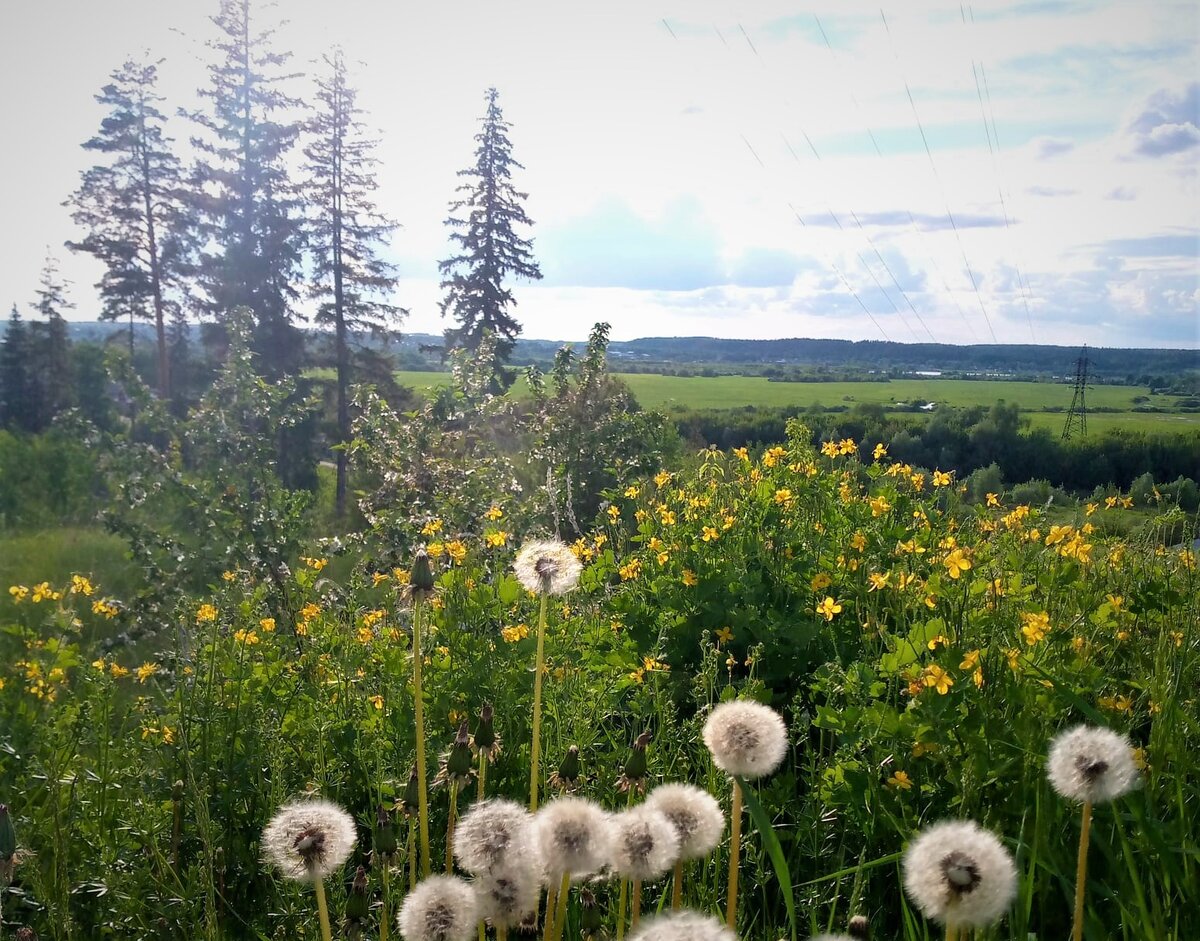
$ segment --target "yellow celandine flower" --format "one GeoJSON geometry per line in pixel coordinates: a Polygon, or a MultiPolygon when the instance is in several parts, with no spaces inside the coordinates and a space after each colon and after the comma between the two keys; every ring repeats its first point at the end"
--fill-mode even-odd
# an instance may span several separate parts
{"type": "Polygon", "coordinates": [[[931,610],[936,609],[937,601],[936,595],[930,594],[924,598],[923,602],[927,608],[931,610]]]}
{"type": "Polygon", "coordinates": [[[775,467],[786,454],[786,449],[782,447],[777,446],[769,449],[763,454],[762,461],[763,465],[767,467],[775,467]]]}
{"type": "Polygon", "coordinates": [[[935,469],[932,480],[934,487],[950,486],[952,482],[952,473],[944,472],[935,469]]]}
{"type": "Polygon", "coordinates": [[[972,670],[978,667],[981,652],[978,648],[965,653],[959,668],[963,670],[972,670]]]}
{"type": "Polygon", "coordinates": [[[614,505],[610,505],[607,509],[607,514],[610,520],[614,523],[620,519],[620,509],[614,505]]]}
{"type": "Polygon", "coordinates": [[[832,597],[826,596],[821,602],[817,604],[815,610],[817,614],[823,616],[827,622],[832,621],[835,616],[843,610],[843,606],[832,597]]]}
{"type": "MultiPolygon", "coordinates": [[[[485,544],[491,548],[500,548],[505,546],[511,535],[509,532],[501,530],[493,530],[485,533],[485,544]]],[[[466,556],[466,545],[460,541],[456,540],[447,545],[447,550],[454,562],[461,562],[466,556]]]]}
{"type": "Polygon", "coordinates": [[[384,701],[383,695],[376,694],[368,697],[368,701],[375,709],[380,711],[383,709],[384,701]]]}
{"type": "Polygon", "coordinates": [[[374,638],[374,634],[371,628],[367,626],[361,626],[356,633],[356,639],[358,643],[365,646],[370,644],[374,638]]]}
{"type": "Polygon", "coordinates": [[[830,440],[824,442],[821,446],[821,453],[827,457],[834,458],[839,455],[839,447],[837,442],[830,440]]]}
{"type": "Polygon", "coordinates": [[[1170,631],[1169,636],[1177,649],[1182,647],[1184,636],[1183,632],[1179,631],[1170,631]]]}
{"type": "Polygon", "coordinates": [[[619,573],[620,577],[623,581],[634,580],[638,578],[641,572],[641,560],[635,557],[629,561],[619,569],[619,573]]]}
{"type": "Polygon", "coordinates": [[[1131,698],[1124,694],[1114,696],[1099,697],[1097,703],[1102,708],[1111,711],[1126,713],[1132,712],[1133,702],[1131,698]]]}
{"type": "Polygon", "coordinates": [[[916,573],[898,572],[896,585],[897,589],[903,591],[911,584],[919,584],[919,579],[916,573]]]}
{"type": "Polygon", "coordinates": [[[850,503],[854,501],[855,495],[853,491],[847,482],[843,481],[839,484],[839,499],[844,503],[850,503]]]}
{"type": "Polygon", "coordinates": [[[385,615],[385,611],[381,609],[373,609],[363,614],[361,620],[364,627],[370,628],[383,619],[385,615]]]}
{"type": "Polygon", "coordinates": [[[492,522],[497,521],[504,516],[504,512],[500,506],[492,505],[484,514],[485,518],[492,522]]]}
{"type": "Polygon", "coordinates": [[[1191,549],[1184,549],[1179,556],[1180,563],[1185,569],[1192,570],[1196,569],[1196,555],[1191,549]]]}
{"type": "Polygon", "coordinates": [[[315,571],[319,572],[325,568],[328,563],[328,560],[324,558],[319,558],[301,557],[301,561],[306,565],[315,571]]]}
{"type": "Polygon", "coordinates": [[[988,492],[985,497],[985,505],[990,508],[997,508],[1001,506],[998,498],[998,494],[993,492],[988,492]]]}
{"type": "Polygon", "coordinates": [[[921,491],[924,489],[925,475],[922,473],[915,473],[910,476],[910,482],[915,491],[921,491]]]}
{"type": "Polygon", "coordinates": [[[781,488],[775,491],[774,496],[774,502],[777,504],[785,505],[790,503],[793,497],[791,489],[781,488]]]}
{"type": "Polygon", "coordinates": [[[662,488],[668,484],[672,480],[672,475],[668,472],[664,470],[660,470],[654,477],[654,481],[657,487],[662,488]]]}
{"type": "Polygon", "coordinates": [[[696,574],[691,569],[685,569],[682,574],[681,578],[684,585],[690,587],[698,585],[699,580],[696,574]]]}
{"type": "Polygon", "coordinates": [[[954,680],[943,668],[936,664],[931,664],[925,668],[922,678],[926,687],[935,689],[939,695],[946,695],[954,684],[954,680]]]}
{"type": "Polygon", "coordinates": [[[200,623],[211,622],[215,621],[218,616],[218,609],[210,603],[203,603],[197,610],[195,617],[196,621],[200,623]]]}
{"type": "Polygon", "coordinates": [[[1099,506],[1098,503],[1090,502],[1085,505],[1085,515],[1089,517],[1095,513],[1099,506]]]}
{"type": "Polygon", "coordinates": [[[669,560],[670,556],[668,552],[664,551],[657,554],[656,559],[659,566],[665,565],[669,560]]]}
{"type": "Polygon", "coordinates": [[[130,670],[114,662],[110,665],[109,670],[113,678],[121,678],[130,674],[130,670]]]}
{"type": "Polygon", "coordinates": [[[712,526],[704,526],[702,530],[702,535],[701,537],[704,542],[712,542],[718,540],[720,537],[720,532],[712,526]]]}
{"type": "Polygon", "coordinates": [[[300,610],[299,614],[302,620],[306,622],[318,616],[321,612],[320,607],[313,602],[309,602],[300,610]]]}
{"type": "Polygon", "coordinates": [[[1050,620],[1047,612],[1022,612],[1020,616],[1022,623],[1021,632],[1027,644],[1033,646],[1043,640],[1050,629],[1050,620]]]}
{"type": "Polygon", "coordinates": [[[873,459],[877,462],[888,455],[887,447],[882,443],[877,443],[873,451],[873,459]]]}
{"type": "Polygon", "coordinates": [[[372,588],[377,588],[382,583],[390,579],[390,575],[387,573],[377,572],[372,574],[372,588]]]}
{"type": "Polygon", "coordinates": [[[82,594],[85,596],[90,596],[94,593],[95,589],[89,579],[83,576],[77,574],[72,576],[72,582],[70,590],[71,594],[82,594]]]}
{"type": "Polygon", "coordinates": [[[1131,635],[1129,631],[1123,629],[1116,632],[1116,639],[1120,642],[1124,642],[1128,640],[1131,635]]]}
{"type": "Polygon", "coordinates": [[[889,586],[890,582],[891,572],[881,573],[871,572],[868,577],[870,585],[868,592],[877,591],[889,586]]]}
{"type": "Polygon", "coordinates": [[[851,438],[843,438],[838,444],[838,450],[841,455],[849,455],[857,453],[857,443],[851,438]]]}
{"type": "Polygon", "coordinates": [[[259,627],[265,632],[270,633],[275,631],[276,627],[276,622],[274,618],[270,617],[265,617],[259,620],[259,627]]]}
{"type": "Polygon", "coordinates": [[[95,669],[101,672],[105,672],[107,664],[104,658],[99,658],[96,660],[92,661],[91,666],[95,669]]]}
{"type": "Polygon", "coordinates": [[[884,496],[872,498],[868,501],[873,517],[879,517],[886,513],[891,509],[891,505],[884,496]]]}
{"type": "Polygon", "coordinates": [[[736,521],[734,516],[725,513],[722,518],[722,529],[726,531],[732,527],[736,521]]]}
{"type": "Polygon", "coordinates": [[[832,584],[832,578],[826,573],[822,572],[813,576],[810,582],[810,586],[813,591],[820,591],[832,584]]]}
{"type": "Polygon", "coordinates": [[[670,510],[664,505],[660,504],[658,510],[660,518],[660,522],[665,526],[671,526],[676,524],[676,516],[675,512],[670,510]]]}
{"type": "Polygon", "coordinates": [[[946,568],[949,575],[952,579],[958,579],[962,573],[970,569],[972,564],[961,548],[957,548],[947,555],[943,560],[943,564],[946,568]]]}
{"type": "Polygon", "coordinates": [[[737,457],[743,461],[749,461],[748,449],[744,447],[732,449],[732,453],[737,457]]]}
{"type": "Polygon", "coordinates": [[[9,594],[13,597],[15,603],[19,603],[25,599],[29,594],[29,587],[22,585],[11,585],[8,590],[9,594]]]}
{"type": "Polygon", "coordinates": [[[912,753],[913,757],[918,758],[926,754],[933,754],[940,750],[940,746],[936,743],[928,743],[917,741],[912,748],[912,753]]]}
{"type": "Polygon", "coordinates": [[[48,582],[43,582],[34,586],[32,596],[32,602],[38,603],[44,600],[60,600],[62,597],[62,593],[53,589],[48,582]]]}
{"type": "Polygon", "coordinates": [[[119,612],[118,606],[109,599],[98,599],[92,603],[92,614],[101,615],[110,620],[116,616],[119,612]]]}
{"type": "Polygon", "coordinates": [[[411,576],[411,574],[408,570],[399,568],[394,568],[391,574],[396,583],[401,586],[409,584],[411,576]]]}
{"type": "Polygon", "coordinates": [[[446,553],[446,546],[441,542],[439,541],[428,544],[426,548],[427,553],[430,558],[435,559],[439,558],[446,553]]]}
{"type": "Polygon", "coordinates": [[[1106,509],[1112,509],[1116,507],[1118,503],[1119,498],[1115,496],[1110,496],[1105,498],[1105,505],[1106,509]]]}
{"type": "Polygon", "coordinates": [[[502,638],[509,643],[513,643],[523,639],[529,636],[529,628],[525,623],[520,623],[516,625],[503,627],[501,631],[502,638]]]}
{"type": "Polygon", "coordinates": [[[939,645],[945,645],[949,643],[948,639],[945,635],[938,634],[932,638],[927,642],[927,646],[930,651],[935,651],[939,645]]]}
{"type": "Polygon", "coordinates": [[[158,672],[158,667],[154,664],[147,662],[137,668],[136,673],[137,680],[141,683],[145,683],[145,681],[158,672]]]}
{"type": "Polygon", "coordinates": [[[442,530],[444,524],[442,520],[438,518],[428,520],[422,528],[421,535],[428,536],[433,536],[442,530]]]}
{"type": "Polygon", "coordinates": [[[1127,496],[1120,498],[1119,502],[1122,507],[1128,509],[1133,507],[1133,501],[1131,497],[1127,496]]]}
{"type": "Polygon", "coordinates": [[[1149,769],[1149,764],[1146,755],[1146,749],[1142,747],[1133,748],[1132,756],[1135,766],[1141,771],[1145,771],[1149,769]]]}
{"type": "Polygon", "coordinates": [[[734,635],[730,627],[726,626],[714,632],[717,638],[718,644],[731,642],[734,638],[734,635]]]}
{"type": "Polygon", "coordinates": [[[252,630],[239,630],[234,633],[234,640],[247,646],[253,646],[259,644],[260,640],[258,634],[252,630]]]}
{"type": "Polygon", "coordinates": [[[901,790],[910,790],[913,786],[910,776],[903,770],[897,770],[894,774],[887,779],[887,785],[893,788],[901,790]]]}
{"type": "Polygon", "coordinates": [[[854,550],[861,552],[866,548],[867,541],[864,535],[861,531],[856,531],[850,539],[849,544],[854,550]]]}

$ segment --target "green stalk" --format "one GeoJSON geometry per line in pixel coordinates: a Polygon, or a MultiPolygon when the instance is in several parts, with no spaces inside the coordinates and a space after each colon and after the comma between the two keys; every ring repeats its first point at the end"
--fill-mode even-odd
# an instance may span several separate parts
{"type": "Polygon", "coordinates": [[[628,880],[622,876],[620,886],[618,908],[618,918],[616,934],[617,941],[623,941],[625,931],[628,891],[628,880]]]}
{"type": "Polygon", "coordinates": [[[407,840],[408,870],[409,881],[408,890],[410,892],[415,888],[417,881],[417,860],[416,841],[415,837],[417,822],[410,818],[407,840]]]}
{"type": "Polygon", "coordinates": [[[485,750],[481,748],[479,758],[478,789],[478,800],[483,800],[485,796],[485,786],[488,761],[487,754],[485,750]]]}
{"type": "Polygon", "coordinates": [[[639,927],[642,899],[642,884],[640,879],[634,879],[632,883],[632,903],[631,930],[635,930],[639,927]]]}
{"type": "Polygon", "coordinates": [[[323,882],[318,880],[314,884],[322,936],[323,941],[332,941],[332,935],[323,882]]]}
{"type": "Polygon", "coordinates": [[[734,778],[733,785],[731,819],[731,836],[726,917],[726,925],[732,931],[736,931],[736,926],[741,830],[742,806],[742,792],[739,782],[734,778]]]}
{"type": "Polygon", "coordinates": [[[454,834],[457,812],[458,784],[452,777],[448,785],[449,803],[446,843],[446,871],[447,875],[453,875],[453,854],[454,834]]]}
{"type": "Polygon", "coordinates": [[[554,941],[562,941],[565,925],[570,885],[570,872],[564,872],[558,894],[557,908],[554,925],[554,941]]]}
{"type": "Polygon", "coordinates": [[[390,876],[390,862],[386,859],[383,864],[382,871],[381,909],[380,922],[380,941],[388,941],[390,923],[388,902],[389,898],[390,876]]]}
{"type": "Polygon", "coordinates": [[[422,681],[422,648],[421,631],[425,604],[420,600],[414,599],[413,608],[413,676],[416,737],[416,760],[418,780],[418,808],[420,828],[420,852],[422,875],[427,878],[431,872],[428,816],[428,802],[426,778],[425,738],[422,681]]]}
{"type": "Polygon", "coordinates": [[[543,941],[553,941],[554,935],[554,917],[557,905],[557,885],[551,884],[547,889],[546,912],[544,922],[543,941]]]}
{"type": "Polygon", "coordinates": [[[543,591],[540,598],[535,671],[532,739],[531,752],[530,811],[536,811],[538,806],[539,774],[542,698],[542,678],[544,667],[544,647],[546,628],[548,601],[548,595],[543,591]]]}
{"type": "Polygon", "coordinates": [[[678,859],[675,864],[673,878],[671,907],[674,912],[680,910],[682,903],[682,887],[684,872],[684,863],[682,859],[678,859]]]}
{"type": "Polygon", "coordinates": [[[1082,806],[1082,818],[1078,854],[1075,894],[1074,917],[1072,935],[1073,941],[1081,941],[1083,934],[1083,910],[1085,891],[1087,857],[1090,835],[1092,805],[1090,801],[1085,801],[1082,806]]]}

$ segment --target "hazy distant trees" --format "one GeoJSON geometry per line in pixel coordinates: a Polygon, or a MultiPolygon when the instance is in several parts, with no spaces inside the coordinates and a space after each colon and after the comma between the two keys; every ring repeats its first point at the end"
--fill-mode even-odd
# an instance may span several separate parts
{"type": "MultiPolygon", "coordinates": [[[[337,381],[337,434],[339,445],[350,440],[349,390],[350,370],[350,334],[354,331],[387,329],[405,312],[388,300],[396,284],[393,267],[379,257],[379,249],[397,225],[379,212],[374,202],[377,141],[366,136],[354,89],[349,83],[343,53],[337,48],[323,60],[328,72],[317,80],[316,109],[305,127],[310,141],[305,148],[307,179],[306,191],[311,217],[309,239],[313,262],[312,296],[321,302],[316,315],[318,323],[334,326],[337,381]]],[[[345,511],[347,476],[347,453],[337,450],[336,511],[340,517],[345,511]]]]}
{"type": "Polygon", "coordinates": [[[157,350],[157,387],[163,398],[170,395],[170,363],[166,327],[167,316],[180,317],[180,301],[193,266],[195,227],[187,202],[183,167],[164,132],[165,116],[157,106],[163,99],[156,93],[157,63],[125,61],[95,98],[109,109],[97,134],[81,146],[106,157],[107,161],[83,171],[79,188],[68,201],[74,220],[87,234],[80,240],[67,243],[70,248],[91,254],[106,268],[99,284],[103,319],[131,318],[130,343],[133,318],[153,320],[157,350]]]}
{"type": "Polygon", "coordinates": [[[512,147],[494,87],[486,92],[487,109],[476,140],[475,165],[457,174],[468,179],[455,190],[462,195],[451,203],[447,224],[451,229],[450,239],[459,246],[457,253],[439,263],[445,294],[441,306],[443,316],[450,314],[460,325],[445,331],[446,347],[477,350],[486,331],[496,334],[497,380],[507,386],[512,376],[499,366],[508,360],[521,326],[508,310],[516,302],[511,292],[503,286],[508,275],[540,280],[541,272],[531,253],[532,241],[516,235],[516,227],[532,225],[521,204],[528,194],[516,191],[511,178],[513,168],[524,168],[512,157],[512,147]]]}

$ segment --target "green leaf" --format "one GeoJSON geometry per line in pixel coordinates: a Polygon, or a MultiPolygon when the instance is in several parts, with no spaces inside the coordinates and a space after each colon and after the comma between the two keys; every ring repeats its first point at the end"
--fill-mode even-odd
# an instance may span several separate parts
{"type": "Polygon", "coordinates": [[[794,898],[794,892],[789,868],[781,846],[775,834],[771,821],[754,793],[742,778],[735,778],[742,791],[743,799],[758,830],[765,848],[772,861],[776,876],[783,894],[789,921],[791,940],[797,939],[797,925],[794,898]]]}

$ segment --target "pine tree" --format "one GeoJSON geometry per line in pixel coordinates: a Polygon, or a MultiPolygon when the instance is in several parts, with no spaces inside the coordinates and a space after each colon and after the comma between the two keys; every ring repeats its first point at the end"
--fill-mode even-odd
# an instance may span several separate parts
{"type": "MultiPolygon", "coordinates": [[[[515,190],[511,178],[512,168],[524,169],[513,157],[508,132],[510,126],[503,118],[494,87],[486,92],[487,109],[477,141],[475,165],[457,174],[470,179],[455,190],[463,195],[451,203],[447,224],[452,230],[450,237],[459,247],[458,253],[438,264],[444,279],[440,284],[446,293],[441,305],[442,315],[451,314],[461,325],[446,331],[446,347],[478,350],[485,331],[497,334],[496,354],[499,364],[508,360],[521,326],[507,310],[516,302],[512,294],[502,283],[509,274],[536,280],[543,276],[531,253],[532,241],[518,237],[513,228],[533,225],[520,204],[528,195],[515,190]]],[[[498,379],[511,381],[504,371],[498,369],[498,379]]]]}
{"type": "Polygon", "coordinates": [[[66,297],[66,284],[59,276],[57,259],[48,254],[40,279],[33,308],[44,321],[35,321],[30,324],[29,353],[27,360],[33,374],[30,385],[31,401],[31,431],[41,431],[48,427],[55,416],[72,406],[74,389],[69,338],[64,312],[75,307],[66,297]]]}
{"type": "Polygon", "coordinates": [[[67,246],[94,255],[106,268],[98,287],[103,302],[102,319],[129,316],[131,352],[134,318],[152,320],[155,328],[157,352],[157,387],[164,398],[170,395],[170,371],[166,327],[168,317],[179,310],[195,252],[195,226],[187,205],[183,167],[170,148],[171,140],[165,134],[165,116],[157,105],[164,99],[156,93],[157,63],[127,61],[114,72],[95,100],[109,109],[96,135],[81,146],[110,159],[81,173],[81,185],[68,201],[75,223],[88,231],[84,238],[67,246]]]}
{"type": "MultiPolygon", "coordinates": [[[[340,48],[323,58],[329,73],[317,81],[317,109],[305,128],[312,138],[305,150],[309,202],[314,217],[309,231],[313,263],[312,296],[321,301],[316,321],[334,326],[336,354],[338,442],[344,444],[351,439],[348,394],[351,365],[349,343],[352,331],[380,331],[397,321],[404,311],[385,300],[396,284],[393,267],[378,257],[378,250],[397,225],[379,213],[372,199],[377,186],[374,174],[376,141],[365,136],[354,89],[348,84],[346,64],[340,48]]],[[[336,513],[340,516],[345,512],[347,477],[347,453],[342,448],[337,451],[336,513]]]]}
{"type": "Polygon", "coordinates": [[[33,376],[31,371],[29,332],[14,303],[3,340],[0,344],[0,427],[11,430],[32,431],[34,417],[31,384],[33,376]]]}
{"type": "Polygon", "coordinates": [[[201,256],[199,281],[207,297],[207,311],[223,323],[240,305],[252,310],[255,320],[252,345],[264,374],[275,377],[299,370],[304,340],[293,322],[303,250],[303,222],[298,186],[289,179],[286,159],[301,129],[295,115],[300,103],[282,89],[294,76],[281,70],[291,56],[272,50],[273,28],[260,29],[253,21],[250,0],[221,0],[219,13],[211,19],[220,32],[208,45],[218,57],[209,67],[209,85],[198,92],[208,103],[206,109],[189,115],[208,132],[192,140],[204,155],[196,170],[195,195],[204,224],[202,231],[216,249],[201,256]]]}

